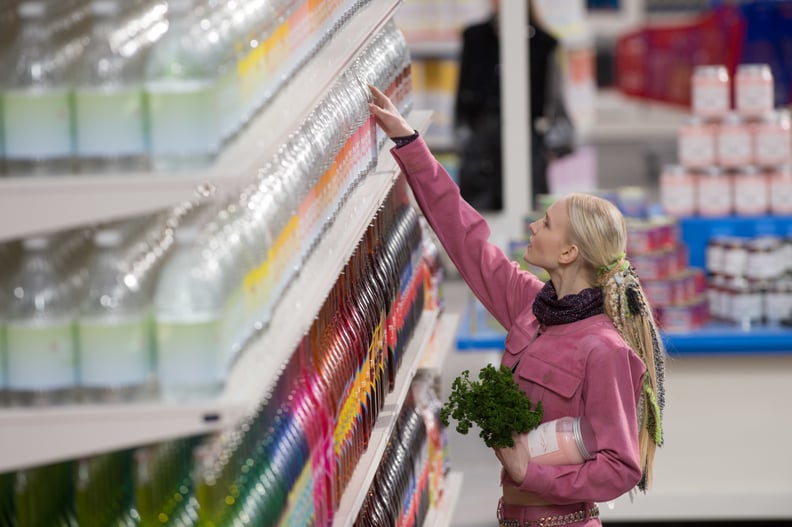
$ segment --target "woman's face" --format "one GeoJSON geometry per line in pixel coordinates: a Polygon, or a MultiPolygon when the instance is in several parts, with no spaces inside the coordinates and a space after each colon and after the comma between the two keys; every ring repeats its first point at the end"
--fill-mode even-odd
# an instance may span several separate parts
{"type": "Polygon", "coordinates": [[[531,235],[523,256],[526,262],[550,271],[558,267],[559,256],[569,245],[569,217],[567,211],[567,198],[562,198],[550,206],[543,217],[530,224],[531,235]]]}

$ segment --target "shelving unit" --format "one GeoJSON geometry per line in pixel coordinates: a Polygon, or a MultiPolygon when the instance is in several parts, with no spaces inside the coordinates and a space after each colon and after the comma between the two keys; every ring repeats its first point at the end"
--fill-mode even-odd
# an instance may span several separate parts
{"type": "Polygon", "coordinates": [[[356,56],[392,16],[399,4],[399,0],[373,0],[351,17],[343,27],[292,79],[235,139],[225,147],[211,167],[203,171],[176,173],[142,173],[119,175],[66,174],[32,178],[10,177],[0,178],[0,241],[98,222],[151,213],[190,200],[201,185],[212,185],[220,195],[232,194],[256,175],[258,169],[273,156],[277,149],[308,115],[356,56]]]}
{"type": "MultiPolygon", "coordinates": [[[[306,332],[399,176],[399,168],[391,156],[389,143],[381,150],[377,169],[354,187],[280,299],[269,322],[252,345],[239,356],[231,368],[224,391],[215,399],[180,404],[157,402],[129,404],[81,405],[41,408],[0,408],[0,473],[226,429],[252,414],[277,380],[278,375],[306,332]]],[[[113,176],[67,174],[36,178],[7,177],[0,180],[0,242],[73,227],[150,213],[188,201],[205,187],[213,188],[215,199],[237,193],[276,152],[379,31],[388,23],[401,1],[397,0],[372,0],[348,19],[339,32],[290,80],[290,84],[275,97],[206,170],[166,174],[144,173],[113,176]]],[[[459,318],[425,309],[408,346],[393,391],[387,397],[365,453],[335,515],[335,525],[351,525],[362,504],[417,371],[424,365],[436,371],[452,342],[459,318]]],[[[452,508],[461,485],[461,475],[447,482],[447,498],[435,515],[452,508]]],[[[424,136],[431,119],[431,111],[415,111],[408,119],[424,136]]]]}
{"type": "Polygon", "coordinates": [[[384,406],[378,416],[366,450],[361,458],[343,495],[333,521],[333,527],[351,527],[355,520],[365,500],[367,492],[373,481],[393,430],[398,420],[400,412],[409,392],[412,380],[418,370],[423,354],[429,343],[438,315],[436,311],[425,311],[415,330],[406,352],[400,369],[396,377],[394,390],[386,397],[384,406]]]}
{"type": "MultiPolygon", "coordinates": [[[[757,354],[792,354],[792,328],[777,326],[754,326],[750,328],[742,328],[738,325],[723,323],[711,323],[687,333],[671,332],[664,332],[662,337],[669,355],[674,356],[757,354]]],[[[481,304],[477,302],[470,302],[460,320],[460,328],[456,336],[456,345],[459,350],[492,349],[504,349],[506,333],[501,327],[495,327],[481,304]]]]}
{"type": "MultiPolygon", "coordinates": [[[[122,405],[83,405],[58,408],[0,410],[0,472],[116,449],[219,430],[232,425],[251,413],[276,379],[280,369],[304,335],[344,266],[367,228],[369,221],[382,204],[398,175],[397,166],[385,147],[376,171],[355,187],[342,209],[280,301],[269,326],[254,345],[244,352],[234,365],[228,378],[225,391],[217,400],[183,405],[154,403],[122,405]]],[[[431,116],[429,112],[414,112],[409,118],[418,130],[426,130],[431,116]]]]}

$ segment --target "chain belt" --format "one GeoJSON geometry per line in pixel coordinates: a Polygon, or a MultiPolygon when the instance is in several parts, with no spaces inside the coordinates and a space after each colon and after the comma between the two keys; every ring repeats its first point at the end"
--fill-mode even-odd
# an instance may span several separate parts
{"type": "Polygon", "coordinates": [[[599,510],[597,506],[586,509],[582,509],[573,513],[541,517],[535,520],[500,519],[501,512],[499,507],[498,514],[499,523],[500,527],[553,527],[564,526],[586,521],[586,520],[599,517],[599,510]]]}

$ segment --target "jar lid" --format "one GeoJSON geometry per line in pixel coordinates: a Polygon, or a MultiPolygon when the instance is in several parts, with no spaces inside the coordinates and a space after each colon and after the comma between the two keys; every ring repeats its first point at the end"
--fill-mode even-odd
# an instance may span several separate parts
{"type": "Polygon", "coordinates": [[[768,64],[740,64],[737,69],[737,75],[760,75],[772,78],[772,71],[768,64]]]}
{"type": "Polygon", "coordinates": [[[694,76],[702,78],[719,78],[723,80],[728,80],[728,71],[725,66],[721,65],[702,65],[696,67],[694,71],[694,76]]]}

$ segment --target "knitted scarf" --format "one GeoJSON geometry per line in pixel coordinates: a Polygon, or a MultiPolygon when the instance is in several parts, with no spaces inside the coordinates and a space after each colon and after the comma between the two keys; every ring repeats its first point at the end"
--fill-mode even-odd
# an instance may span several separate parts
{"type": "Polygon", "coordinates": [[[604,312],[602,290],[598,288],[589,288],[582,290],[579,294],[567,295],[560,299],[558,297],[552,281],[548,281],[538,294],[533,304],[533,312],[537,319],[542,325],[547,326],[572,323],[604,312]]]}

